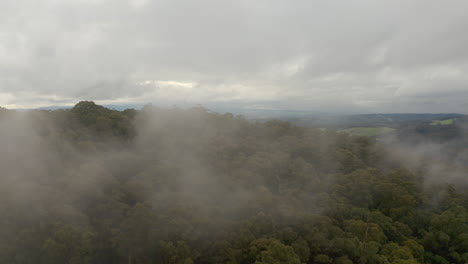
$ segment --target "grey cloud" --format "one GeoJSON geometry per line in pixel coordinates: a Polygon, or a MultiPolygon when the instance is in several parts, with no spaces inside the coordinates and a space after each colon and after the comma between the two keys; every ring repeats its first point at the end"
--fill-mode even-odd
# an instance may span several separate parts
{"type": "Polygon", "coordinates": [[[376,112],[389,111],[392,106],[398,106],[398,111],[433,112],[425,102],[438,100],[442,106],[433,111],[466,112],[467,82],[462,73],[468,71],[468,37],[465,33],[468,26],[468,19],[464,14],[468,4],[461,1],[347,1],[234,1],[204,0],[200,1],[100,0],[41,1],[20,0],[0,2],[0,105],[14,106],[46,104],[49,97],[71,102],[82,99],[141,102],[179,101],[204,104],[226,102],[248,105],[272,102],[286,109],[323,107],[320,111],[353,111],[376,112]],[[158,87],[139,84],[149,82],[195,83],[191,88],[158,87]],[[439,78],[424,78],[438,72],[439,78]],[[451,70],[441,75],[444,68],[451,70]]]}

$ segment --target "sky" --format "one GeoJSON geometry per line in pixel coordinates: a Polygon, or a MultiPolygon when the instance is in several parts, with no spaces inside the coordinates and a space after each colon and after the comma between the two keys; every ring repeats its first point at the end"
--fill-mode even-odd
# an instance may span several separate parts
{"type": "Polygon", "coordinates": [[[468,113],[468,1],[396,0],[338,1],[326,0],[238,0],[234,1],[214,0],[40,0],[0,0],[0,105],[9,108],[28,108],[52,105],[72,105],[82,100],[91,100],[103,104],[140,104],[228,106],[241,109],[292,110],[349,113],[398,112],[449,112],[468,113]]]}

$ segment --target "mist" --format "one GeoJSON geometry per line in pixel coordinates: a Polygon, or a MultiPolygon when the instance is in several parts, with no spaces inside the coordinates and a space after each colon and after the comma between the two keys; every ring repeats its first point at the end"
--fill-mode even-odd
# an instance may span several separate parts
{"type": "Polygon", "coordinates": [[[424,181],[422,184],[429,186],[439,184],[452,184],[461,190],[465,190],[468,186],[467,170],[468,158],[468,153],[466,148],[468,141],[468,127],[466,122],[460,122],[453,128],[447,128],[447,130],[455,130],[449,137],[439,138],[432,138],[424,134],[400,132],[395,134],[388,135],[382,138],[381,142],[387,151],[388,155],[387,162],[391,163],[392,161],[402,165],[423,176],[424,181]]]}
{"type": "Polygon", "coordinates": [[[0,192],[0,263],[25,264],[379,264],[468,263],[468,34],[468,2],[419,0],[290,1],[280,0],[233,1],[211,0],[17,0],[0,2],[0,192]]]}
{"type": "MultiPolygon", "coordinates": [[[[147,105],[141,110],[118,111],[105,108],[89,101],[84,101],[67,110],[35,110],[23,112],[2,109],[0,120],[0,163],[2,170],[0,181],[2,208],[0,232],[0,260],[5,263],[153,263],[255,263],[268,258],[265,254],[278,254],[277,249],[286,253],[273,257],[294,263],[322,263],[320,259],[359,261],[366,257],[352,247],[377,246],[376,257],[390,259],[386,252],[396,242],[402,247],[414,240],[411,229],[418,229],[418,212],[436,215],[449,209],[452,203],[463,198],[466,182],[464,162],[466,150],[445,157],[456,143],[406,145],[395,138],[380,142],[371,139],[312,128],[303,128],[280,120],[250,121],[241,116],[211,112],[200,106],[191,109],[163,108],[147,105]],[[329,245],[343,242],[354,246],[349,248],[329,245]],[[369,228],[373,230],[370,237],[362,232],[369,228]],[[439,194],[430,198],[434,190],[439,194]]],[[[409,257],[415,260],[423,256],[413,252],[409,257]]],[[[430,238],[421,236],[421,243],[430,238]]]]}

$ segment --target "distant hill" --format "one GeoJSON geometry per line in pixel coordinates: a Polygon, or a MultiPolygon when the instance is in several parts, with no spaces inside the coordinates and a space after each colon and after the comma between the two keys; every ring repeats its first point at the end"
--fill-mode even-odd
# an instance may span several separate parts
{"type": "MultiPolygon", "coordinates": [[[[142,109],[144,105],[142,104],[128,104],[120,105],[110,104],[108,105],[104,104],[103,107],[114,110],[121,111],[128,109],[133,109],[138,110],[142,109]]],[[[70,109],[74,107],[73,105],[57,105],[53,106],[48,106],[33,108],[20,108],[14,109],[18,111],[39,110],[49,110],[70,109]]]]}
{"type": "MultiPolygon", "coordinates": [[[[213,106],[207,108],[211,111],[220,113],[229,112],[242,115],[247,119],[259,121],[266,121],[274,119],[278,119],[287,121],[295,125],[311,128],[319,128],[343,132],[351,135],[362,136],[377,137],[391,133],[397,133],[400,137],[413,138],[420,138],[421,134],[425,138],[441,140],[448,140],[452,138],[456,138],[460,133],[460,124],[467,122],[468,116],[456,113],[387,113],[365,114],[357,114],[347,115],[320,113],[309,111],[291,111],[285,110],[251,109],[225,108],[213,106]]],[[[120,111],[127,109],[134,109],[139,110],[143,108],[143,104],[111,104],[101,106],[110,109],[120,111]]],[[[46,110],[69,109],[73,106],[48,106],[35,109],[46,110]]],[[[30,109],[15,109],[21,111],[32,110],[30,109]]]]}
{"type": "Polygon", "coordinates": [[[463,117],[464,115],[455,113],[451,113],[429,114],[431,113],[417,114],[410,113],[404,114],[394,114],[369,114],[347,115],[315,115],[300,117],[287,118],[287,121],[300,126],[309,127],[315,127],[333,129],[343,129],[357,127],[385,127],[398,128],[407,124],[422,123],[426,123],[429,121],[450,119],[463,117]]]}
{"type": "MultiPolygon", "coordinates": [[[[313,111],[301,111],[273,109],[245,109],[233,107],[207,106],[202,106],[213,112],[221,113],[228,112],[238,115],[242,115],[246,118],[252,120],[264,121],[274,119],[278,119],[288,121],[296,125],[307,127],[315,127],[333,129],[344,129],[356,127],[387,127],[396,128],[403,124],[419,122],[447,120],[462,117],[466,115],[455,113],[386,113],[364,114],[336,114],[313,111]]],[[[115,110],[120,111],[127,109],[134,109],[139,110],[143,108],[144,104],[103,104],[104,107],[115,110]]],[[[45,110],[70,109],[74,106],[64,105],[56,105],[34,108],[15,109],[19,111],[23,111],[36,109],[45,110]]],[[[182,106],[175,106],[183,109],[193,107],[196,105],[184,105],[182,106]]]]}

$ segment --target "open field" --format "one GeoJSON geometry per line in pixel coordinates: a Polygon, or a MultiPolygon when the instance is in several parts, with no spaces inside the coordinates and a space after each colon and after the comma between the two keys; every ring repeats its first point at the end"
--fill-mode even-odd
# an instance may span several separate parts
{"type": "Polygon", "coordinates": [[[459,118],[450,118],[452,119],[438,120],[434,120],[429,124],[434,126],[437,125],[451,125],[455,122],[454,121],[458,119],[459,118]]]}
{"type": "Polygon", "coordinates": [[[395,130],[394,128],[386,127],[354,127],[356,128],[351,128],[339,130],[339,132],[343,132],[354,136],[365,136],[374,137],[393,132],[395,130]]]}

